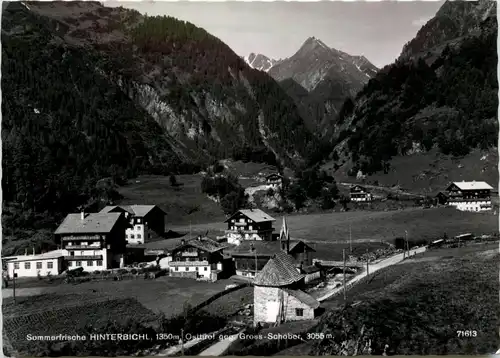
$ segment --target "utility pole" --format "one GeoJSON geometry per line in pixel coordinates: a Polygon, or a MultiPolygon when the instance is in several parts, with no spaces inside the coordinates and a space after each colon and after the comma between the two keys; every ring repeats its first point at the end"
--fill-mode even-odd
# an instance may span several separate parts
{"type": "Polygon", "coordinates": [[[369,259],[368,250],[367,248],[366,253],[367,262],[366,264],[367,266],[366,265],[367,273],[367,277],[369,274],[369,259]]]}
{"type": "Polygon", "coordinates": [[[14,262],[13,273],[13,295],[14,303],[16,303],[16,277],[15,268],[15,264],[14,262]]]}
{"type": "Polygon", "coordinates": [[[351,222],[349,222],[349,236],[350,250],[351,255],[352,253],[352,235],[351,226],[351,222]]]}
{"type": "Polygon", "coordinates": [[[345,249],[343,249],[343,279],[344,297],[344,303],[346,303],[346,276],[345,278],[346,272],[346,264],[345,249]]]}
{"type": "Polygon", "coordinates": [[[258,269],[257,265],[258,265],[257,255],[257,251],[255,247],[255,252],[254,250],[255,256],[254,254],[255,258],[255,278],[257,275],[258,269]]]}
{"type": "Polygon", "coordinates": [[[192,238],[192,225],[190,220],[190,241],[192,238]]]}
{"type": "Polygon", "coordinates": [[[184,329],[181,329],[181,355],[184,356],[184,329]]]}

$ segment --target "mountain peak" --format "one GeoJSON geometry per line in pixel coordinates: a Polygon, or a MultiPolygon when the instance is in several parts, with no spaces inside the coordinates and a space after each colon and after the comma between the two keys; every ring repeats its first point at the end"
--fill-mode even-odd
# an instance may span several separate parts
{"type": "Polygon", "coordinates": [[[257,54],[252,52],[248,56],[244,57],[245,62],[251,67],[258,70],[266,72],[269,71],[270,68],[275,65],[278,61],[261,54],[257,54]]]}
{"type": "Polygon", "coordinates": [[[307,38],[299,50],[298,53],[306,53],[316,51],[320,51],[329,53],[333,50],[329,47],[322,41],[313,36],[308,38],[307,38]]]}

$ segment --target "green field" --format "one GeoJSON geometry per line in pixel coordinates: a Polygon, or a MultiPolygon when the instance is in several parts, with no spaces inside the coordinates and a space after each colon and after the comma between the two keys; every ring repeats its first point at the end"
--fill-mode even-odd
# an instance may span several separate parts
{"type": "MultiPolygon", "coordinates": [[[[235,283],[230,280],[221,280],[215,283],[203,282],[189,279],[170,277],[161,277],[154,280],[146,280],[142,279],[117,281],[102,281],[86,282],[75,285],[71,284],[62,284],[55,286],[37,288],[35,294],[40,295],[48,295],[50,303],[47,307],[59,307],[76,302],[90,302],[94,300],[131,298],[136,300],[146,308],[156,313],[162,313],[168,317],[183,313],[185,302],[192,306],[199,304],[215,294],[225,289],[225,285],[235,283]]],[[[11,309],[10,314],[21,314],[25,310],[20,306],[11,309]]],[[[18,300],[24,300],[21,296],[18,300]]]]}
{"type": "Polygon", "coordinates": [[[191,223],[195,224],[224,220],[225,216],[220,206],[201,192],[201,187],[202,175],[180,175],[176,177],[179,186],[172,187],[168,176],[141,176],[136,179],[132,180],[126,185],[117,189],[124,198],[117,203],[120,204],[134,204],[157,205],[166,212],[166,229],[169,230],[171,225],[187,224],[191,223]]]}
{"type": "MultiPolygon", "coordinates": [[[[498,217],[492,213],[473,213],[461,212],[451,208],[435,208],[429,209],[410,208],[402,210],[375,212],[365,211],[357,211],[303,215],[291,215],[286,217],[291,237],[313,242],[349,242],[349,228],[351,226],[352,240],[357,242],[378,241],[389,241],[395,238],[404,236],[406,230],[410,239],[431,239],[442,236],[445,232],[450,236],[471,232],[475,234],[490,234],[498,232],[498,217]]],[[[208,231],[213,234],[222,235],[226,225],[222,221],[208,224],[193,225],[192,230],[194,234],[208,231]]],[[[282,216],[275,216],[275,232],[279,232],[282,221],[282,216]]],[[[181,232],[189,232],[189,226],[173,226],[173,230],[181,232]]]]}
{"type": "Polygon", "coordinates": [[[379,271],[365,279],[348,291],[348,302],[355,304],[343,311],[343,296],[337,296],[331,300],[324,302],[324,306],[331,311],[324,316],[318,330],[339,337],[332,340],[325,340],[314,345],[308,354],[319,355],[326,354],[338,355],[343,340],[340,332],[347,334],[347,343],[352,352],[354,341],[359,339],[362,346],[371,338],[373,354],[381,354],[386,342],[390,342],[390,354],[406,355],[451,354],[486,354],[495,352],[499,348],[498,325],[500,311],[498,304],[498,264],[499,258],[498,243],[485,245],[476,245],[464,248],[432,250],[409,260],[379,271]],[[457,331],[473,330],[477,332],[477,338],[457,337],[457,331]],[[360,333],[364,324],[364,334],[360,333]]]}

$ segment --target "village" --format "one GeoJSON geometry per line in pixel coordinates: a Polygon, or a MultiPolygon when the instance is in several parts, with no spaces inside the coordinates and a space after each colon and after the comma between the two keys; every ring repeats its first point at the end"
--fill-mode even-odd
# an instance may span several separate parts
{"type": "MultiPolygon", "coordinates": [[[[34,252],[2,258],[4,270],[4,289],[10,289],[15,300],[16,288],[23,287],[23,282],[33,280],[54,282],[62,278],[61,284],[75,284],[96,281],[153,280],[174,279],[190,280],[212,284],[224,282],[224,288],[209,298],[197,303],[196,310],[238,290],[252,288],[252,300],[238,309],[240,319],[236,329],[231,325],[233,336],[206,348],[219,355],[226,351],[238,331],[243,332],[248,327],[277,327],[292,322],[314,321],[325,311],[324,303],[348,288],[371,273],[434,248],[446,245],[454,247],[486,238],[467,233],[414,246],[404,241],[402,245],[388,245],[371,252],[353,254],[351,247],[342,251],[343,260],[333,259],[320,255],[307,238],[296,238],[288,227],[287,218],[283,217],[279,232],[275,226],[277,220],[261,209],[241,209],[226,218],[224,235],[194,235],[191,231],[178,239],[166,239],[166,214],[158,205],[108,205],[97,213],[82,212],[69,214],[54,232],[58,250],[38,253],[34,252]]],[[[462,211],[491,211],[491,186],[484,182],[464,182],[454,182],[436,196],[436,205],[450,206],[462,211]]],[[[351,185],[350,200],[354,202],[369,202],[374,200],[370,190],[360,185],[351,185]]],[[[274,174],[267,177],[267,184],[275,187],[280,185],[280,175],[274,174]]],[[[189,343],[187,337],[181,344],[170,348],[169,355],[177,352],[189,343]]],[[[197,339],[196,345],[204,341],[197,339]]],[[[131,281],[132,286],[139,281],[131,281]]]]}

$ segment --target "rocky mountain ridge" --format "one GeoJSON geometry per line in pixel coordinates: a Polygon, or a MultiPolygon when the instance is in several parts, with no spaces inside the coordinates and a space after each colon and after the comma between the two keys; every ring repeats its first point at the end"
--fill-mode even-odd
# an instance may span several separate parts
{"type": "Polygon", "coordinates": [[[272,59],[264,55],[260,54],[250,53],[248,56],[244,57],[245,62],[252,68],[256,69],[260,71],[267,72],[269,71],[271,67],[280,62],[282,60],[278,60],[272,59]]]}

